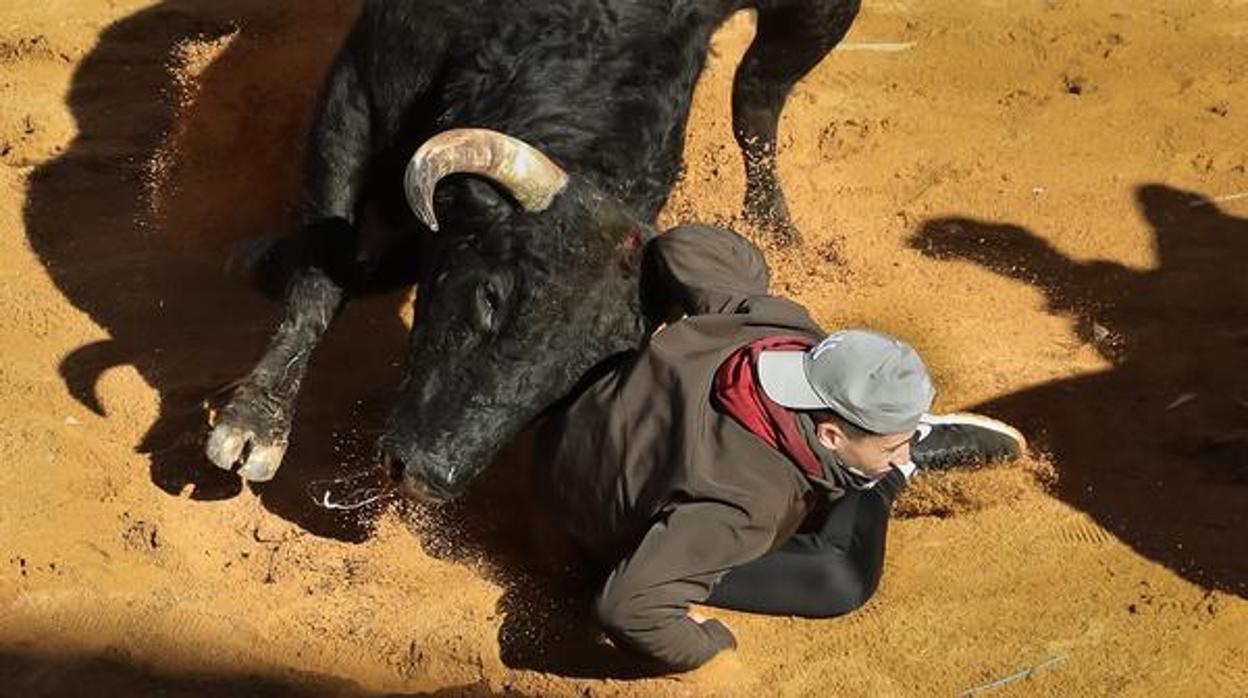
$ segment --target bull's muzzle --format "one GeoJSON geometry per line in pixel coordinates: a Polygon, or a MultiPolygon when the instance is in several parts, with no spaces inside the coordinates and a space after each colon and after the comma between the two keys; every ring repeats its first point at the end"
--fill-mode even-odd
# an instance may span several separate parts
{"type": "Polygon", "coordinates": [[[402,460],[383,447],[382,452],[383,465],[389,473],[392,481],[399,489],[403,495],[425,503],[440,504],[448,502],[455,498],[457,494],[445,479],[429,473],[408,468],[402,460]]]}

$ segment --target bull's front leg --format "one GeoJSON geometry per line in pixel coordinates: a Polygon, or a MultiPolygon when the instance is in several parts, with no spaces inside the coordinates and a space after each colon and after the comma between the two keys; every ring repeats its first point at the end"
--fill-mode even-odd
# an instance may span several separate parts
{"type": "Polygon", "coordinates": [[[254,369],[235,386],[226,404],[210,412],[209,418],[212,429],[205,448],[207,457],[220,468],[232,471],[237,465],[240,477],[253,482],[269,481],[275,475],[287,448],[296,399],[313,351],[342,304],[344,296],[342,288],[317,267],[307,267],[296,271],[288,288],[285,315],[264,356],[254,369]]]}
{"type": "Polygon", "coordinates": [[[776,146],[780,113],[793,86],[822,60],[843,38],[857,15],[859,0],[760,0],[757,4],[758,16],[756,34],[735,75],[732,101],[734,134],[743,153],[747,180],[744,209],[748,221],[771,232],[778,243],[785,245],[800,242],[800,234],[793,225],[777,173],[776,146]]]}
{"type": "Polygon", "coordinates": [[[230,471],[238,466],[240,476],[249,481],[267,481],[274,477],[287,449],[296,399],[313,351],[344,301],[344,286],[356,272],[351,266],[357,252],[356,217],[371,140],[369,102],[350,50],[343,50],[330,73],[310,136],[304,185],[305,202],[304,223],[292,241],[297,261],[287,288],[285,314],[262,359],[249,374],[236,384],[226,403],[208,414],[212,430],[205,447],[206,456],[217,466],[230,471]]]}

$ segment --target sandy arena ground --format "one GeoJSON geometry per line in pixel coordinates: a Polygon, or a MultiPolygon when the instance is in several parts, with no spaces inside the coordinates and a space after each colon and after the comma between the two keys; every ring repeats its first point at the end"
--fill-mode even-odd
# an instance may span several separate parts
{"type": "MultiPolygon", "coordinates": [[[[470,695],[567,696],[954,695],[1034,667],[1032,675],[973,695],[1248,696],[1248,29],[1245,0],[867,2],[847,41],[797,88],[782,119],[781,175],[806,245],[795,253],[772,253],[776,291],[797,296],[828,326],[869,325],[907,337],[926,355],[940,386],[940,409],[984,409],[1025,427],[1038,450],[1022,464],[927,479],[907,493],[893,526],[884,584],[866,608],[841,620],[817,621],[720,613],[739,632],[740,651],[689,677],[630,680],[610,653],[565,622],[558,594],[526,572],[527,543],[514,525],[505,488],[486,485],[456,509],[435,515],[386,499],[343,513],[315,503],[329,489],[357,491],[403,357],[406,299],[390,296],[351,307],[313,364],[284,468],[275,482],[250,488],[212,471],[200,455],[204,396],[244,372],[259,355],[279,309],[221,271],[232,244],[282,228],[296,187],[301,142],[319,80],[358,6],[345,0],[49,0],[5,3],[0,11],[0,696],[470,695]]],[[[752,36],[752,17],[740,14],[721,31],[691,119],[686,174],[664,219],[735,224],[744,181],[727,113],[732,70],[752,36]]]]}

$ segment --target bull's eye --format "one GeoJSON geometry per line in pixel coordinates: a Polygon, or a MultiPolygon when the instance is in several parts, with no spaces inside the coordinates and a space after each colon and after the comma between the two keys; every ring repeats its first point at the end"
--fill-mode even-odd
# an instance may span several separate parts
{"type": "Polygon", "coordinates": [[[492,332],[495,328],[495,324],[498,318],[498,311],[502,303],[502,289],[495,279],[489,278],[478,285],[474,297],[474,317],[479,329],[484,332],[492,332]]]}

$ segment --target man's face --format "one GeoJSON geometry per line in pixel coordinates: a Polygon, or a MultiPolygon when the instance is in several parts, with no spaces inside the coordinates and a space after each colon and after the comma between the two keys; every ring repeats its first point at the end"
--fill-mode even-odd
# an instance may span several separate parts
{"type": "Polygon", "coordinates": [[[844,465],[873,479],[885,476],[892,467],[907,463],[911,461],[910,443],[913,431],[885,434],[875,434],[865,433],[852,435],[840,425],[835,422],[824,422],[819,425],[818,430],[820,441],[838,456],[844,465]]]}

